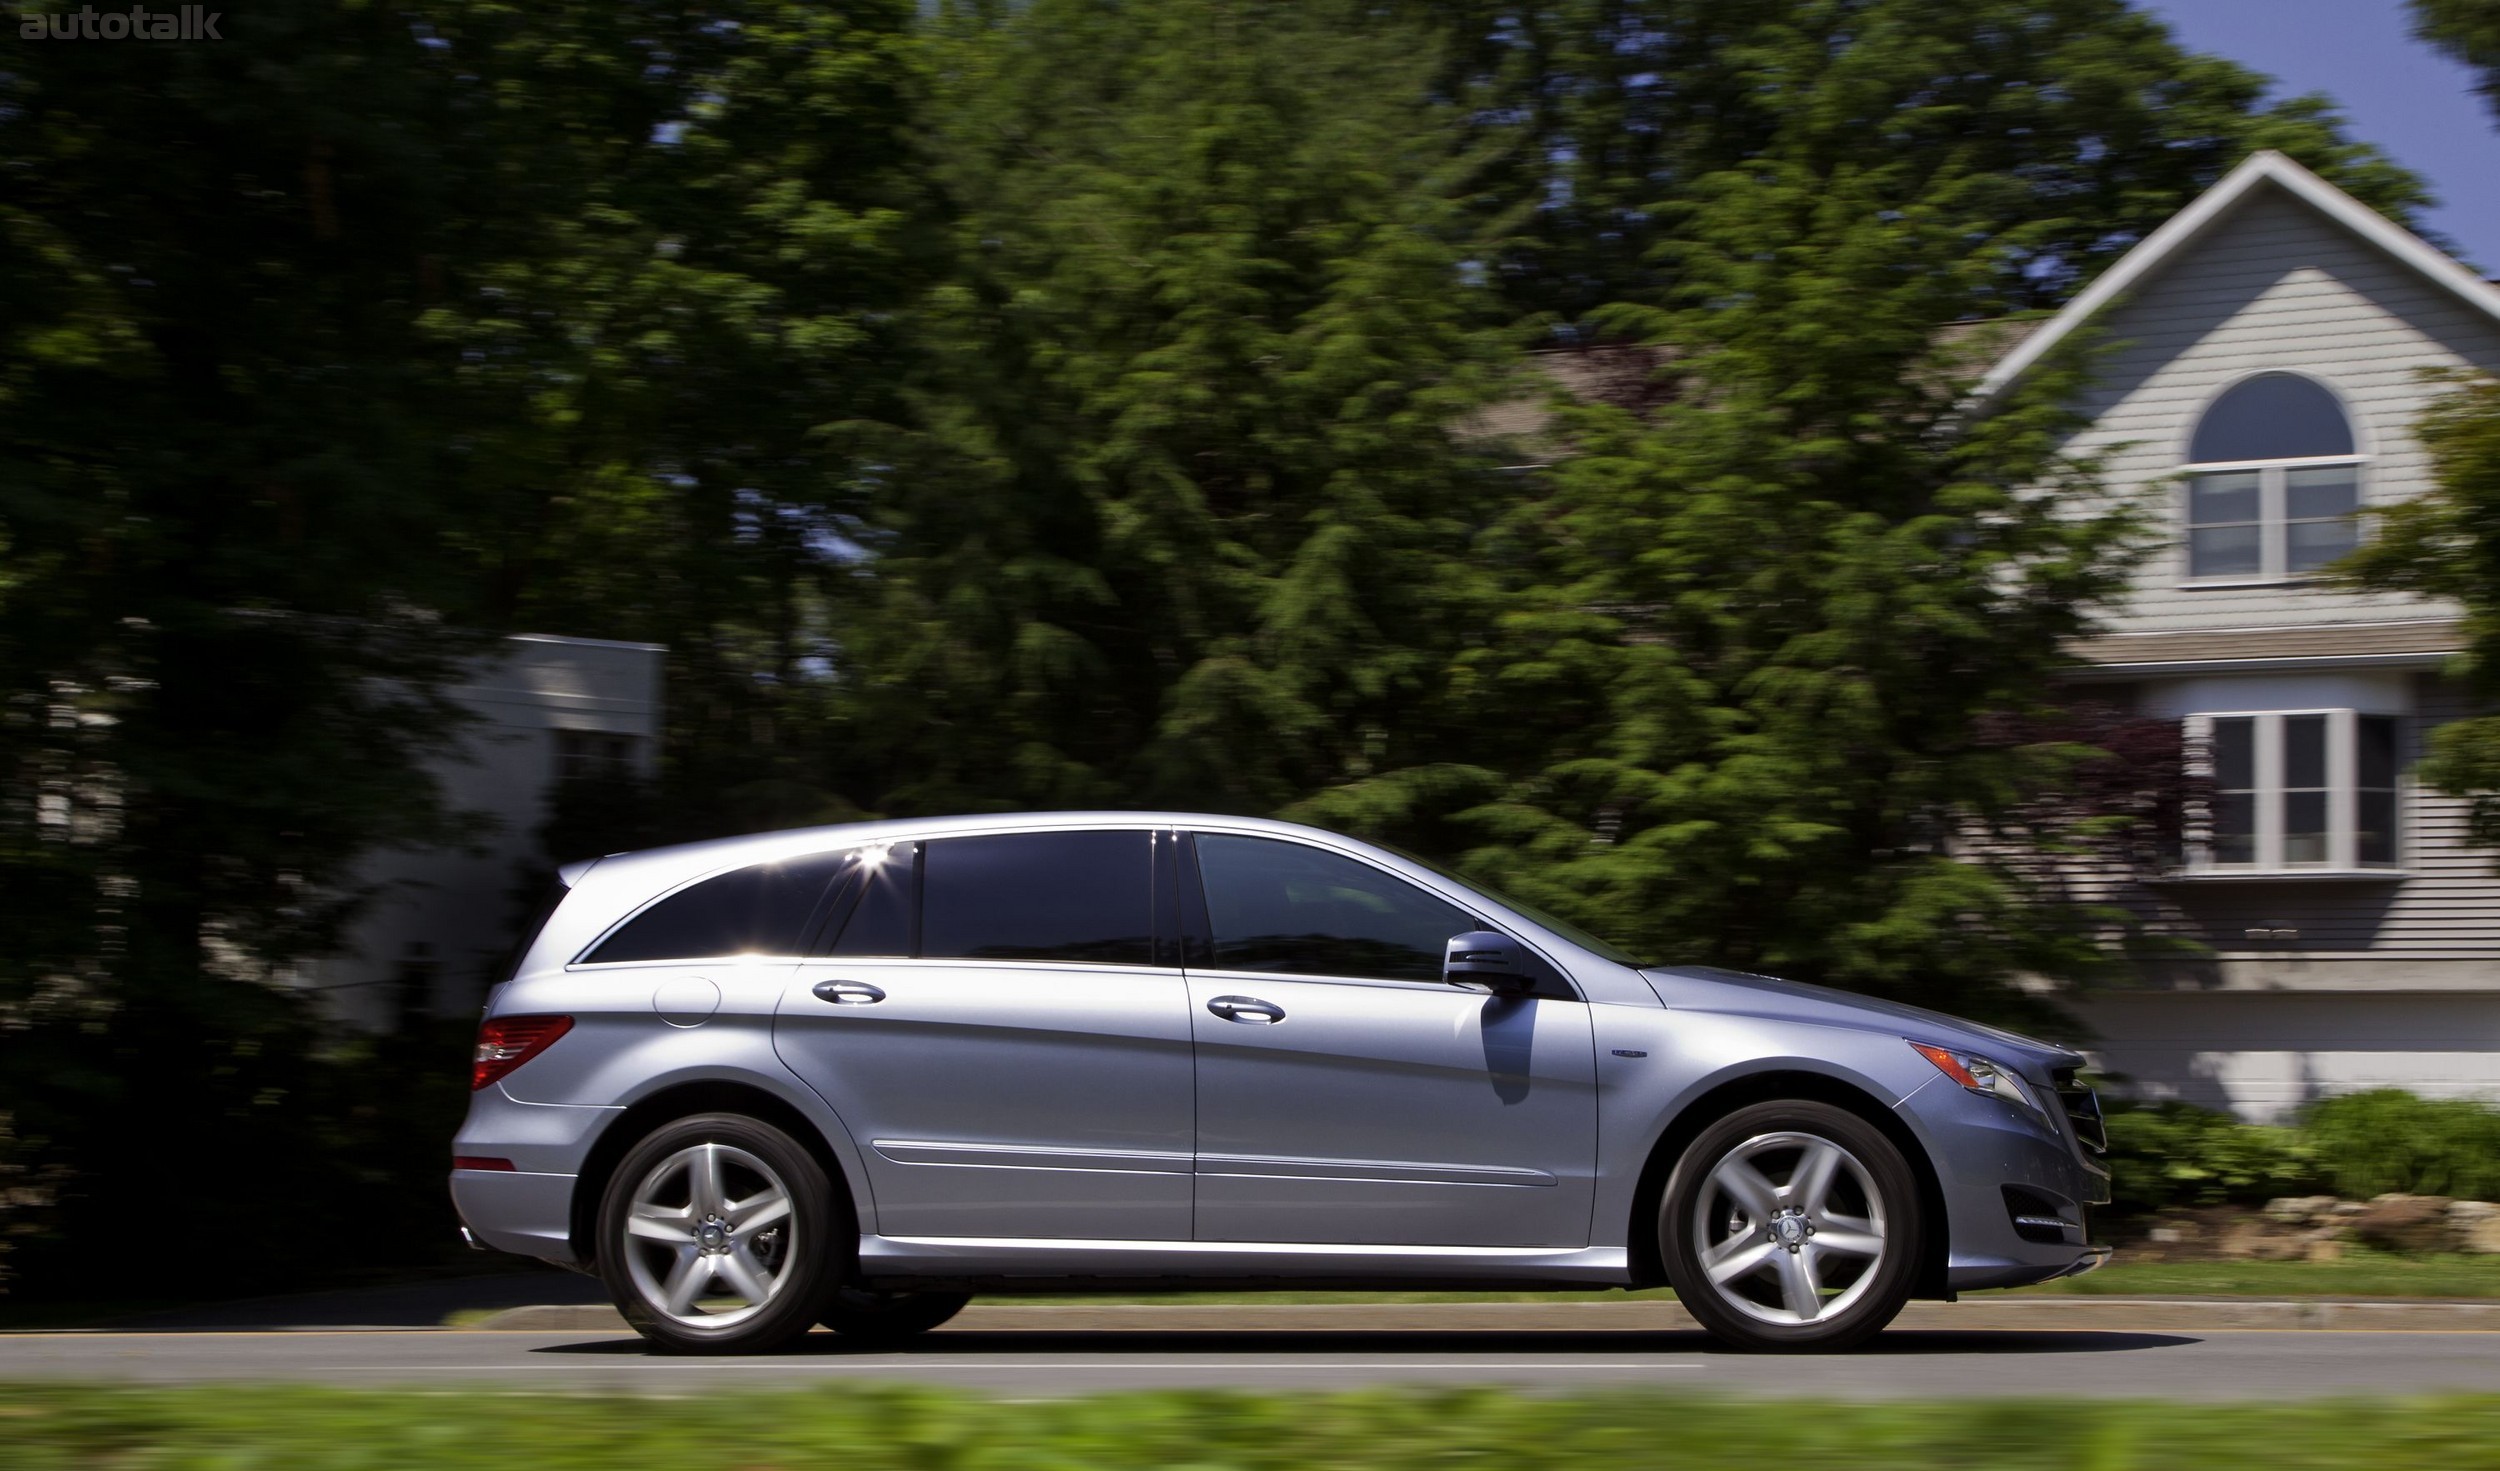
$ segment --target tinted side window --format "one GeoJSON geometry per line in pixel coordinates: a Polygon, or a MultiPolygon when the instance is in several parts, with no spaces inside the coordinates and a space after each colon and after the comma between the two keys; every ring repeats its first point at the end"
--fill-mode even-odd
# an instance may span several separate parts
{"type": "Polygon", "coordinates": [[[828,954],[839,956],[909,956],[913,950],[913,928],[917,891],[918,842],[861,850],[859,871],[854,879],[860,890],[838,932],[825,947],[828,954]]]}
{"type": "Polygon", "coordinates": [[[847,851],[751,866],[709,879],[672,895],[642,913],[583,957],[588,962],[604,962],[707,958],[742,954],[798,955],[811,936],[805,933],[830,880],[850,860],[847,851]]]}
{"type": "Polygon", "coordinates": [[[1150,834],[1096,831],[1014,834],[934,840],[924,845],[920,954],[932,958],[1017,959],[1146,964],[1151,960],[1150,834]]]}
{"type": "Polygon", "coordinates": [[[1299,844],[1277,840],[1200,834],[1195,840],[1211,926],[1214,968],[1311,975],[1438,981],[1447,939],[1482,926],[1470,914],[1413,885],[1350,859],[1299,844]]]}

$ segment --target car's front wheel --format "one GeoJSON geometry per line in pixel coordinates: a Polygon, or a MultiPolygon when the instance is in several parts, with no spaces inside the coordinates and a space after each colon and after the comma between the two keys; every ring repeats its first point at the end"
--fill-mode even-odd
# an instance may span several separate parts
{"type": "Polygon", "coordinates": [[[1679,1301],[1710,1333],[1734,1345],[1755,1350],[1833,1350],[1855,1346],[1882,1329],[1904,1305],[1915,1274],[1921,1226],[1916,1182],[1902,1153],[1880,1130],[1850,1112],[1827,1104],[1801,1101],[1759,1104],[1738,1111],[1703,1130],[1681,1157],[1663,1194],[1659,1225],[1662,1254],[1679,1301]]]}
{"type": "Polygon", "coordinates": [[[833,1246],[849,1228],[831,1184],[815,1159],[777,1127],[740,1115],[713,1112],[671,1122],[636,1144],[620,1163],[603,1196],[598,1237],[599,1271],[622,1315],[644,1337],[671,1351],[714,1354],[761,1352],[782,1346],[808,1331],[840,1276],[833,1246]]]}

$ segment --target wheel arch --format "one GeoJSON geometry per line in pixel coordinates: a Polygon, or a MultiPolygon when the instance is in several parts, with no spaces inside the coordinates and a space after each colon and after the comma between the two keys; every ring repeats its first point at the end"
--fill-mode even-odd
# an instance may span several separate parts
{"type": "Polygon", "coordinates": [[[1911,1291],[1913,1298],[1951,1300],[1946,1274],[1950,1255],[1950,1229],[1940,1177],[1925,1146],[1893,1110],[1862,1086],[1830,1074],[1795,1068],[1776,1068],[1721,1080],[1693,1098],[1667,1121],[1648,1153],[1634,1196],[1626,1237],[1635,1286],[1663,1286],[1668,1279],[1660,1249],[1657,1219],[1664,1190],[1678,1160],[1704,1129],[1742,1108],[1765,1102],[1814,1101],[1845,1109],[1879,1130],[1901,1151],[1917,1183],[1922,1224],[1921,1257],[1911,1291]]]}
{"type": "MultiPolygon", "coordinates": [[[[794,1105],[764,1087],[731,1079],[697,1079],[669,1085],[629,1105],[599,1134],[578,1175],[570,1207],[567,1235],[580,1267],[595,1271],[599,1205],[617,1166],[634,1145],[670,1122],[702,1113],[718,1112],[745,1115],[779,1128],[805,1149],[823,1170],[856,1224],[860,1217],[860,1200],[837,1154],[819,1126],[794,1105]]],[[[856,1240],[836,1245],[855,1251],[856,1240]]]]}

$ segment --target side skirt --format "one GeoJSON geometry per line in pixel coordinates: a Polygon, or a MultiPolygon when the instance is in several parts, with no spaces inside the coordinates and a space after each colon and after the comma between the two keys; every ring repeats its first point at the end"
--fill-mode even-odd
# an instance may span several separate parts
{"type": "Polygon", "coordinates": [[[1621,1287],[1633,1283],[1628,1254],[1622,1247],[1548,1248],[1148,1241],[1029,1238],[904,1237],[862,1234],[859,1249],[859,1270],[882,1286],[1030,1292],[1124,1290],[1148,1291],[1385,1289],[1518,1290],[1621,1287]]]}

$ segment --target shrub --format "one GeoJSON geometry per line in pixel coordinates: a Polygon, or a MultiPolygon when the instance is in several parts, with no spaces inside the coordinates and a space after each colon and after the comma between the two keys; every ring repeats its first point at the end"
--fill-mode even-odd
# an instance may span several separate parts
{"type": "Polygon", "coordinates": [[[2108,1118],[2110,1146],[2106,1161],[2112,1173],[2113,1213],[2144,1214],[2170,1207],[2248,1203],[2316,1188],[2321,1177],[2311,1148],[2297,1130],[2245,1124],[2226,1114],[2175,1103],[2118,1108],[2108,1118]]]}
{"type": "Polygon", "coordinates": [[[2392,1191],[2488,1200],[2500,1197],[2500,1109],[2469,1100],[2429,1100],[2398,1089],[2377,1089],[2326,1099],[2305,1109],[2300,1125],[2322,1176],[2340,1196],[2361,1199],[2392,1191]]]}

